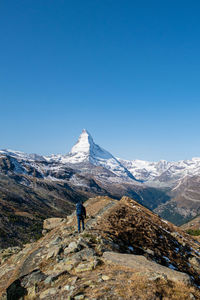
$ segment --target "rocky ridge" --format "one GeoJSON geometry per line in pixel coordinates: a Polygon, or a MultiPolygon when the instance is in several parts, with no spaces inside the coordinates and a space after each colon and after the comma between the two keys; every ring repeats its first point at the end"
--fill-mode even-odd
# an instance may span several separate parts
{"type": "Polygon", "coordinates": [[[10,254],[4,254],[4,259],[1,263],[0,270],[0,290],[1,300],[8,299],[52,299],[140,299],[144,300],[163,299],[200,299],[200,294],[197,288],[200,284],[200,261],[199,244],[177,227],[159,217],[130,198],[124,197],[119,201],[106,197],[99,196],[88,200],[85,204],[87,212],[86,229],[81,235],[76,232],[76,218],[75,213],[65,219],[55,218],[45,220],[44,225],[43,237],[36,242],[24,246],[22,250],[16,249],[10,254]]]}

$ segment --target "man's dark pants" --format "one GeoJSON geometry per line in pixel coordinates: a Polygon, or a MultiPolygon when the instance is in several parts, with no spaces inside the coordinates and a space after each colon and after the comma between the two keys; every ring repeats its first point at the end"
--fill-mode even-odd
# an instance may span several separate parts
{"type": "Polygon", "coordinates": [[[77,215],[78,228],[78,232],[80,232],[80,223],[82,223],[82,230],[84,230],[84,216],[80,215],[77,215]]]}

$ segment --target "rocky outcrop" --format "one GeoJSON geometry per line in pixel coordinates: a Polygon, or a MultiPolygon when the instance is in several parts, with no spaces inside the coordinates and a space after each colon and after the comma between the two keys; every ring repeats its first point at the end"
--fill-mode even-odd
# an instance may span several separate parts
{"type": "Polygon", "coordinates": [[[132,269],[133,272],[139,273],[142,275],[146,274],[145,275],[149,277],[151,279],[156,277],[157,278],[162,278],[170,280],[176,282],[180,282],[184,283],[188,285],[192,282],[191,281],[190,277],[186,274],[181,272],[178,272],[172,269],[163,266],[152,261],[147,260],[147,258],[141,255],[125,254],[121,254],[113,252],[105,252],[103,255],[103,261],[109,264],[114,264],[132,269]]]}
{"type": "Polygon", "coordinates": [[[1,299],[22,299],[26,300],[35,299],[126,299],[135,299],[150,300],[163,298],[168,299],[178,299],[185,300],[192,296],[196,299],[200,299],[200,294],[196,287],[199,283],[200,270],[198,266],[199,256],[198,249],[199,245],[190,237],[176,227],[160,218],[148,210],[126,196],[119,201],[106,197],[96,197],[88,200],[85,204],[87,212],[86,229],[82,234],[77,233],[76,216],[73,214],[66,219],[52,219],[44,221],[44,226],[48,231],[41,239],[34,243],[25,245],[22,250],[8,258],[0,267],[0,291],[1,299]]]}
{"type": "Polygon", "coordinates": [[[66,219],[64,218],[48,218],[50,219],[45,219],[43,223],[43,229],[42,234],[44,235],[49,231],[59,226],[61,226],[66,219]]]}
{"type": "Polygon", "coordinates": [[[0,265],[1,265],[13,255],[19,252],[22,249],[19,247],[11,247],[4,249],[0,250],[0,265]]]}

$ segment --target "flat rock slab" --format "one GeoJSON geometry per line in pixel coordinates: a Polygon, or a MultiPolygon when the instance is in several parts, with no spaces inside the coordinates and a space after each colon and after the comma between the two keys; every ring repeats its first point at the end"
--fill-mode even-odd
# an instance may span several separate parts
{"type": "Polygon", "coordinates": [[[103,257],[104,262],[110,264],[116,264],[121,266],[130,268],[137,272],[143,273],[148,276],[148,272],[150,276],[151,274],[152,276],[152,272],[159,274],[165,277],[169,280],[176,282],[182,282],[186,284],[190,284],[191,282],[190,278],[187,274],[177,271],[173,270],[169,268],[148,260],[143,256],[141,255],[123,254],[112,252],[104,252],[103,257]]]}
{"type": "Polygon", "coordinates": [[[50,230],[51,230],[59,226],[65,222],[67,220],[63,218],[47,218],[49,219],[45,219],[43,225],[43,229],[50,230]]]}

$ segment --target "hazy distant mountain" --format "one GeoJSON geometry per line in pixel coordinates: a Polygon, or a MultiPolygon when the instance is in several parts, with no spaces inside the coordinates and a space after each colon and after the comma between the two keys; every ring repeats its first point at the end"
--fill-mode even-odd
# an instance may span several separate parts
{"type": "Polygon", "coordinates": [[[118,159],[133,175],[136,179],[141,180],[145,182],[149,185],[158,186],[175,186],[178,180],[182,179],[186,176],[191,176],[200,175],[200,158],[193,158],[190,160],[184,160],[176,162],[170,162],[163,160],[156,162],[151,162],[140,160],[134,160],[130,161],[128,160],[118,159]]]}

